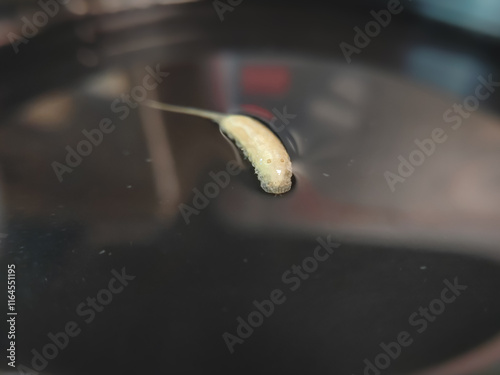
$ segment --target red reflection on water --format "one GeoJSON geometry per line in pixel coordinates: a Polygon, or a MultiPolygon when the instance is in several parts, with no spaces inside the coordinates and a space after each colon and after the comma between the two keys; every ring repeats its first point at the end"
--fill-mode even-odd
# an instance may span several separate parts
{"type": "Polygon", "coordinates": [[[290,86],[290,72],[287,66],[269,66],[251,66],[243,67],[241,72],[242,86],[245,94],[259,94],[280,95],[286,93],[290,86]]]}

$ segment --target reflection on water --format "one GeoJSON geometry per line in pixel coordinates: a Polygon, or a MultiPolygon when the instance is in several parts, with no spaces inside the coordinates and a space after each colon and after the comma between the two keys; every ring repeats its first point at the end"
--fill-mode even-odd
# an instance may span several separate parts
{"type": "Polygon", "coordinates": [[[156,66],[154,60],[132,69],[109,69],[66,91],[58,90],[34,99],[16,113],[0,131],[0,153],[3,205],[3,263],[16,263],[24,276],[19,287],[19,302],[26,320],[20,361],[30,363],[30,349],[44,344],[47,332],[60,329],[61,323],[74,318],[74,307],[88,295],[94,295],[114,268],[126,266],[138,281],[91,325],[51,367],[64,373],[76,361],[82,361],[81,370],[103,373],[112,369],[164,369],[166,356],[173,370],[256,373],[269,361],[291,371],[299,369],[305,373],[362,373],[364,359],[378,355],[380,342],[391,340],[408,327],[408,316],[440,294],[443,280],[457,278],[468,286],[467,293],[393,364],[387,373],[401,373],[449,360],[491,338],[500,328],[498,316],[500,305],[491,287],[500,281],[497,263],[479,257],[498,258],[500,208],[498,175],[500,135],[499,117],[479,109],[431,155],[392,192],[383,173],[397,170],[401,154],[407,159],[417,140],[428,138],[436,127],[446,128],[442,114],[458,100],[403,79],[360,68],[347,68],[328,60],[318,61],[289,57],[221,54],[190,62],[160,65],[170,75],[147,96],[161,101],[224,112],[247,113],[268,123],[291,152],[296,183],[291,192],[277,198],[261,192],[251,167],[232,177],[214,196],[196,203],[197,196],[234,157],[234,151],[209,120],[155,111],[137,105],[133,90],[144,83],[145,65],[156,66]],[[309,278],[308,284],[296,294],[232,357],[220,336],[235,327],[235,318],[246,312],[254,299],[263,299],[279,283],[282,273],[309,254],[317,236],[330,234],[343,246],[309,278]],[[54,160],[68,166],[68,147],[73,150],[95,129],[102,129],[102,140],[95,133],[91,152],[74,160],[60,183],[53,169],[54,160]],[[128,115],[121,118],[111,104],[117,97],[129,105],[128,115]],[[191,205],[194,211],[187,226],[179,213],[179,204],[191,205]],[[114,127],[106,133],[100,126],[104,118],[110,118],[114,127]],[[113,361],[99,359],[105,353],[113,361]]]}

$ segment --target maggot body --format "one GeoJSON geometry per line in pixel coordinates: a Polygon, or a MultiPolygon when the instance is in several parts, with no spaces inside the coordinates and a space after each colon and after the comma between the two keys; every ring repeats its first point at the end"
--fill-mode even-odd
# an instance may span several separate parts
{"type": "Polygon", "coordinates": [[[250,117],[241,115],[228,115],[220,113],[190,108],[171,105],[149,100],[144,103],[153,108],[174,112],[194,115],[210,119],[219,124],[220,128],[229,138],[235,142],[252,164],[254,168],[263,190],[268,193],[275,194],[282,194],[287,192],[291,189],[292,183],[292,166],[289,155],[281,142],[272,131],[268,129],[265,125],[250,117]]]}

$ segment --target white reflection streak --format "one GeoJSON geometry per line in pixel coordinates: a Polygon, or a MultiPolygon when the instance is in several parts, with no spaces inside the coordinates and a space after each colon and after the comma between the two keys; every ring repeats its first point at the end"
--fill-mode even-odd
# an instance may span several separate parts
{"type": "Polygon", "coordinates": [[[187,3],[198,2],[202,0],[130,0],[125,2],[118,0],[97,0],[91,3],[91,13],[96,14],[109,13],[113,13],[133,8],[146,8],[159,5],[169,5],[187,3]]]}
{"type": "MultiPolygon", "coordinates": [[[[414,373],[413,375],[468,375],[477,374],[477,371],[484,371],[493,366],[498,366],[500,355],[500,336],[497,337],[475,349],[472,350],[456,358],[430,369],[414,373]]],[[[487,371],[487,374],[496,374],[499,372],[493,371],[491,373],[487,371]]]]}
{"type": "Polygon", "coordinates": [[[147,146],[152,162],[153,176],[155,184],[157,195],[160,201],[160,214],[165,215],[170,219],[176,212],[176,205],[179,199],[180,189],[176,168],[168,139],[168,135],[162,120],[162,112],[150,110],[142,106],[138,108],[146,140],[147,146]]]}

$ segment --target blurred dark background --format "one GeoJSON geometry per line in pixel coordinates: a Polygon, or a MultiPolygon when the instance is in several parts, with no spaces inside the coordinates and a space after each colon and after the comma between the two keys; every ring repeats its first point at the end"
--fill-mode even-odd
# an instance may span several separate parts
{"type": "MultiPolygon", "coordinates": [[[[40,351],[49,342],[48,333],[62,331],[69,320],[77,322],[82,330],[40,373],[54,374],[159,373],[188,374],[254,373],[363,374],[366,359],[373,360],[382,351],[379,344],[394,341],[401,331],[414,332],[408,317],[441,295],[444,280],[458,280],[469,287],[398,357],[381,374],[498,374],[500,354],[499,245],[500,201],[500,96],[494,90],[455,132],[443,115],[474,92],[482,77],[499,81],[500,4],[493,1],[399,1],[400,12],[348,60],[340,48],[343,42],[355,46],[356,26],[363,31],[375,12],[387,11],[390,1],[245,1],[240,2],[123,0],[119,1],[40,1],[1,1],[0,11],[0,289],[6,290],[6,265],[15,263],[17,308],[16,364],[32,368],[33,349],[40,351]],[[255,116],[267,123],[277,110],[295,115],[279,135],[294,162],[295,184],[291,192],[278,198],[262,193],[249,164],[187,224],[179,210],[181,203],[193,206],[194,188],[202,191],[212,180],[209,173],[223,171],[236,154],[214,125],[205,120],[146,109],[130,96],[152,70],[169,74],[146,96],[164,102],[255,116]],[[286,290],[287,300],[231,355],[223,341],[223,332],[236,332],[238,316],[246,319],[256,300],[267,299],[275,288],[286,290]],[[400,155],[408,159],[417,139],[429,138],[435,128],[444,128],[449,138],[392,192],[383,173],[398,170],[400,155]],[[284,272],[313,254],[317,236],[332,238],[341,245],[294,293],[281,280],[284,272]],[[76,307],[108,286],[113,271],[124,268],[136,278],[86,325],[76,307]],[[86,132],[97,128],[104,117],[112,120],[114,129],[59,181],[53,162],[65,163],[69,147],[75,149],[86,132]],[[126,117],[114,109],[116,100],[121,107],[130,99],[126,117]]],[[[8,366],[5,357],[0,364],[1,374],[24,373],[8,366]]],[[[8,343],[4,322],[0,344],[4,353],[8,343]]]]}

